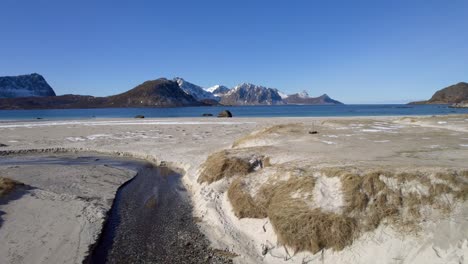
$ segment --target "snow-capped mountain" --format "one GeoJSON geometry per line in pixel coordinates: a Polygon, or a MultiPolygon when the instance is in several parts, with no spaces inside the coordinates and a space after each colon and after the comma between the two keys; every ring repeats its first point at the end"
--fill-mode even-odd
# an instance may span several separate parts
{"type": "Polygon", "coordinates": [[[307,91],[305,90],[301,91],[303,92],[298,93],[298,96],[301,98],[309,98],[309,95],[307,91]]]}
{"type": "Polygon", "coordinates": [[[206,91],[201,87],[186,81],[182,78],[178,77],[174,78],[174,79],[182,90],[186,93],[192,96],[197,100],[199,101],[204,100],[214,100],[219,101],[219,97],[214,96],[211,92],[206,91]]]}
{"type": "Polygon", "coordinates": [[[248,83],[245,83],[238,85],[222,96],[220,103],[228,105],[264,105],[283,104],[282,98],[279,93],[278,89],[269,88],[248,83]]]}
{"type": "Polygon", "coordinates": [[[54,91],[42,76],[36,73],[27,75],[13,76],[0,77],[0,98],[12,98],[27,97],[50,96],[54,96],[56,95],[54,91]]]}
{"type": "Polygon", "coordinates": [[[205,88],[205,91],[207,91],[211,93],[216,96],[220,97],[230,91],[230,88],[227,87],[222,85],[217,85],[207,88],[205,88]]]}

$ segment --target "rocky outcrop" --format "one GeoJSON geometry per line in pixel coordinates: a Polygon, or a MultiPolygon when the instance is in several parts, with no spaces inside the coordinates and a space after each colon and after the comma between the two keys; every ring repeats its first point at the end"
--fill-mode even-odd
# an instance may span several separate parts
{"type": "Polygon", "coordinates": [[[29,97],[52,96],[56,95],[54,91],[46,81],[43,76],[36,73],[31,74],[27,75],[14,76],[0,77],[0,98],[12,98],[29,97]]]}
{"type": "Polygon", "coordinates": [[[225,110],[221,111],[218,115],[218,117],[227,118],[229,118],[233,116],[231,112],[228,110],[225,110]]]}
{"type": "Polygon", "coordinates": [[[436,92],[429,100],[425,101],[412,102],[409,104],[456,104],[461,103],[464,101],[468,101],[468,83],[460,82],[460,83],[447,87],[436,92]]]}
{"type": "Polygon", "coordinates": [[[465,102],[456,103],[450,106],[452,108],[468,108],[468,101],[463,101],[465,102]]]}

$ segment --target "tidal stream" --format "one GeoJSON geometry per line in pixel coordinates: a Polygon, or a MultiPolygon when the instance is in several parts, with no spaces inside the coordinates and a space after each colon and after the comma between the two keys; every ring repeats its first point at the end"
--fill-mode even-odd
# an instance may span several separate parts
{"type": "Polygon", "coordinates": [[[94,156],[67,156],[55,156],[2,157],[0,165],[15,165],[34,164],[43,166],[48,164],[93,166],[100,165],[137,170],[137,175],[119,188],[99,239],[90,249],[90,253],[82,263],[207,263],[232,263],[231,259],[218,251],[211,249],[207,240],[199,230],[192,216],[192,209],[189,197],[186,190],[180,180],[182,175],[166,167],[158,167],[144,161],[124,159],[98,155],[94,156]]]}

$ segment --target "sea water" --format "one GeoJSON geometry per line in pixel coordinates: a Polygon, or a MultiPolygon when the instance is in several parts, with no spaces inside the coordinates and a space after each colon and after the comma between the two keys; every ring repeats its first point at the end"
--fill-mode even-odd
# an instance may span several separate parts
{"type": "Polygon", "coordinates": [[[446,105],[412,105],[380,104],[378,105],[286,105],[264,106],[216,106],[194,107],[154,108],[115,108],[93,109],[58,109],[36,110],[0,110],[0,120],[50,119],[76,119],[99,118],[132,118],[137,115],[143,115],[149,118],[153,117],[157,118],[172,117],[199,117],[205,114],[211,114],[215,116],[221,111],[226,109],[232,112],[235,117],[306,117],[349,116],[396,116],[421,115],[468,114],[468,108],[450,108],[446,105]]]}

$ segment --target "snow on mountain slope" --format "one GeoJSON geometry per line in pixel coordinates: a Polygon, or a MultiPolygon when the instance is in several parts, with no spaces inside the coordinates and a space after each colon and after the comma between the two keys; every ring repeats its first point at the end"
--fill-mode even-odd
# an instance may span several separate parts
{"type": "Polygon", "coordinates": [[[206,91],[201,87],[186,81],[183,78],[177,77],[173,79],[176,81],[181,89],[186,93],[192,96],[197,100],[204,100],[206,99],[219,100],[219,98],[215,96],[210,92],[206,91]]]}
{"type": "Polygon", "coordinates": [[[28,75],[12,76],[0,77],[0,98],[12,98],[25,97],[48,96],[56,96],[55,92],[41,75],[35,73],[28,75]]]}
{"type": "Polygon", "coordinates": [[[230,91],[230,88],[227,87],[222,85],[217,85],[207,88],[205,88],[205,91],[207,91],[211,93],[216,96],[220,97],[224,95],[225,94],[230,91]]]}
{"type": "Polygon", "coordinates": [[[278,93],[282,99],[284,99],[288,98],[288,95],[280,91],[278,91],[278,93]]]}

